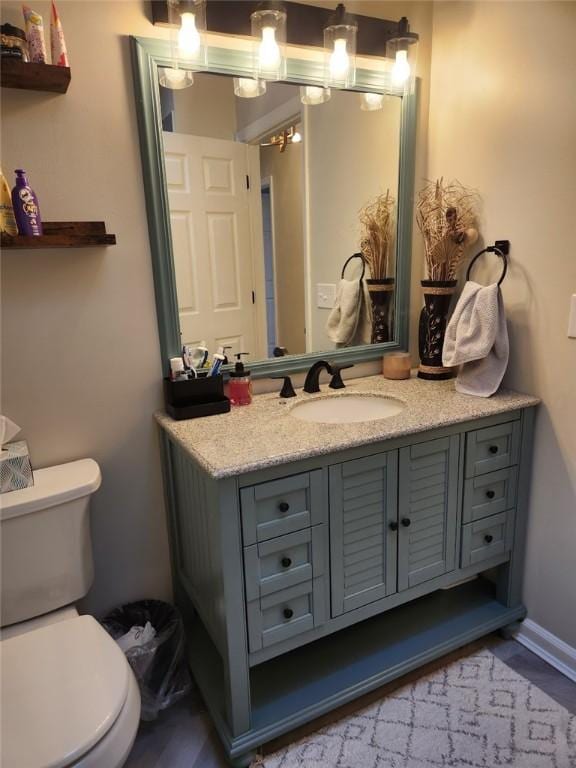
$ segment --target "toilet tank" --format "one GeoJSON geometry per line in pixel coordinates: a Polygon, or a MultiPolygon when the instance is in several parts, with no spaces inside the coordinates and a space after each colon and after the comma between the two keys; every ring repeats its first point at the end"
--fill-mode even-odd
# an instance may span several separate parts
{"type": "Polygon", "coordinates": [[[34,471],[34,487],[10,492],[0,496],[0,534],[1,574],[0,587],[1,627],[27,620],[75,602],[86,594],[93,580],[93,565],[89,513],[90,496],[100,487],[101,475],[98,464],[90,458],[34,471]]]}

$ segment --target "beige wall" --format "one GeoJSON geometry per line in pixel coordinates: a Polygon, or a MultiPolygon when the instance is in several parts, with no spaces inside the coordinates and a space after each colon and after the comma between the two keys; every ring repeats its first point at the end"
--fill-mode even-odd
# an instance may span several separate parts
{"type": "MultiPolygon", "coordinates": [[[[59,5],[72,67],[72,81],[66,96],[2,89],[2,167],[10,178],[14,168],[25,167],[38,196],[44,220],[104,220],[109,230],[117,235],[118,245],[109,249],[36,251],[4,253],[2,261],[2,411],[23,427],[35,468],[90,456],[103,468],[103,486],[94,499],[92,520],[96,575],[85,608],[99,612],[124,601],[145,596],[167,598],[171,592],[156,432],[151,414],[161,405],[160,361],[142,179],[127,34],[153,35],[153,28],[146,20],[142,2],[92,2],[65,2],[59,5]]],[[[2,19],[21,25],[21,4],[3,3],[2,19]]],[[[40,2],[33,6],[49,21],[49,2],[40,2]]]]}
{"type": "Polygon", "coordinates": [[[277,344],[286,348],[290,354],[300,354],[305,352],[304,246],[303,239],[302,194],[303,185],[302,172],[302,144],[290,144],[284,153],[280,153],[278,147],[261,147],[260,154],[261,176],[271,178],[273,215],[277,325],[277,344]]]}
{"type": "Polygon", "coordinates": [[[232,78],[214,75],[195,73],[194,78],[194,85],[188,88],[174,91],[174,131],[180,133],[234,141],[236,129],[236,109],[232,78]]]}
{"type": "Polygon", "coordinates": [[[480,191],[484,202],[481,231],[486,241],[508,237],[512,242],[511,269],[502,288],[510,326],[512,355],[505,383],[519,390],[539,395],[543,400],[537,420],[526,571],[525,598],[530,618],[574,647],[576,641],[576,341],[567,338],[569,299],[576,290],[576,263],[573,222],[576,199],[576,2],[448,2],[435,4],[434,15],[429,150],[429,177],[454,177],[480,191]]]}

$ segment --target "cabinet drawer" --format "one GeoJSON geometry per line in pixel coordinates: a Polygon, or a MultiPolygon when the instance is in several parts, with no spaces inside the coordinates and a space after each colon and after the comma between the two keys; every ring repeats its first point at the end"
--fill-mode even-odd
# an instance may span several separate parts
{"type": "Polygon", "coordinates": [[[324,579],[320,577],[271,594],[258,600],[248,603],[249,651],[254,652],[308,631],[324,623],[326,619],[326,603],[324,579]]]}
{"type": "Polygon", "coordinates": [[[326,521],[327,511],[326,495],[322,488],[322,470],[309,472],[245,488],[241,492],[241,506],[243,537],[245,546],[294,532],[326,521]]]}
{"type": "Polygon", "coordinates": [[[467,479],[465,483],[463,514],[463,523],[469,523],[502,512],[515,506],[516,500],[517,478],[517,466],[508,468],[467,479]]]}
{"type": "Polygon", "coordinates": [[[248,602],[322,575],[325,570],[324,554],[325,550],[325,525],[320,525],[246,547],[244,551],[244,560],[246,596],[248,602]]]}
{"type": "Polygon", "coordinates": [[[461,566],[465,567],[479,563],[510,552],[513,540],[514,510],[507,511],[463,526],[462,531],[462,547],[461,566]]]}
{"type": "Polygon", "coordinates": [[[472,477],[501,469],[518,463],[520,428],[519,420],[467,433],[466,452],[466,477],[472,477]]]}

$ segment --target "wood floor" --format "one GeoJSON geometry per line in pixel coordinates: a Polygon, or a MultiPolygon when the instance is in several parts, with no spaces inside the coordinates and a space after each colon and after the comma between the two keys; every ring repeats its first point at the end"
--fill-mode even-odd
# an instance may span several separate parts
{"type": "MultiPolygon", "coordinates": [[[[163,713],[154,723],[142,723],[132,752],[125,768],[227,768],[227,763],[215,732],[199,695],[195,691],[191,696],[163,713]]],[[[494,654],[517,672],[528,679],[569,711],[576,715],[576,684],[535,655],[513,640],[503,640],[495,635],[466,647],[336,710],[328,715],[289,734],[264,747],[264,752],[268,752],[355,710],[365,706],[371,701],[381,698],[389,691],[444,664],[449,660],[467,654],[481,646],[488,646],[494,654]]]]}

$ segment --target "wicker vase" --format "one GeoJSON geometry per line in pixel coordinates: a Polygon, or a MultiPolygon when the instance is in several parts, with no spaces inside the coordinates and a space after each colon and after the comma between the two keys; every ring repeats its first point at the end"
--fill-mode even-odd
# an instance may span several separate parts
{"type": "Polygon", "coordinates": [[[374,344],[387,342],[393,339],[393,304],[395,285],[395,278],[385,278],[383,279],[367,279],[366,282],[371,300],[372,314],[372,326],[371,343],[374,344]]]}
{"type": "Polygon", "coordinates": [[[425,305],[421,312],[419,326],[419,353],[421,361],[418,372],[418,378],[434,380],[440,380],[452,378],[455,372],[454,368],[442,366],[442,353],[446,328],[451,301],[458,281],[437,281],[425,280],[421,282],[425,305]]]}

